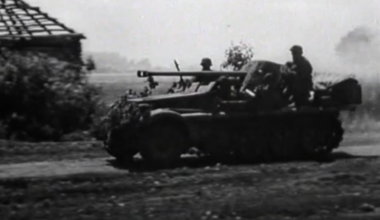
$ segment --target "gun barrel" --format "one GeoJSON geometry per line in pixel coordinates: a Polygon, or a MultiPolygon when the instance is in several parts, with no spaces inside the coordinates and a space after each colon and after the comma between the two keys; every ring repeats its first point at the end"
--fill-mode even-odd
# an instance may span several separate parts
{"type": "Polygon", "coordinates": [[[141,77],[158,76],[207,76],[213,76],[217,75],[222,76],[244,76],[248,73],[244,71],[183,71],[179,72],[171,71],[148,71],[138,70],[137,72],[137,76],[141,78],[141,77]]]}

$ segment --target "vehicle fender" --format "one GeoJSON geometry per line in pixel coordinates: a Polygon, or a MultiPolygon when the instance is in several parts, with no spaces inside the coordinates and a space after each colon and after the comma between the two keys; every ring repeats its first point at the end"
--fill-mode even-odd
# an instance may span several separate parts
{"type": "Polygon", "coordinates": [[[174,120],[180,122],[184,122],[184,120],[181,115],[177,112],[167,109],[153,109],[155,110],[151,110],[148,118],[146,122],[150,124],[152,123],[156,123],[159,120],[174,120]]]}
{"type": "Polygon", "coordinates": [[[149,126],[156,123],[173,123],[173,122],[179,125],[179,129],[181,129],[182,130],[184,135],[188,142],[191,142],[191,137],[190,130],[186,122],[182,116],[177,112],[167,109],[156,109],[151,111],[150,112],[149,117],[145,118],[144,124],[145,126],[149,126]]]}

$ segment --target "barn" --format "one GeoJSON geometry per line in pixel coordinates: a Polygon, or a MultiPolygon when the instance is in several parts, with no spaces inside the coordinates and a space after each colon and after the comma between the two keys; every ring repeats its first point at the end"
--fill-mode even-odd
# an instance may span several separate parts
{"type": "Polygon", "coordinates": [[[23,51],[41,52],[57,58],[61,60],[77,64],[83,64],[82,55],[82,49],[81,40],[85,39],[84,35],[75,31],[46,13],[40,10],[40,8],[31,5],[22,0],[0,0],[0,48],[12,51],[25,52],[23,51]]]}

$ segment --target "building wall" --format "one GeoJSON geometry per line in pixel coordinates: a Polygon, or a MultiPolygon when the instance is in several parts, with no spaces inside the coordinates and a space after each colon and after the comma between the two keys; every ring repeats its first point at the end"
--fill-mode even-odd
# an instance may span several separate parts
{"type": "Polygon", "coordinates": [[[55,57],[61,60],[70,62],[78,64],[83,64],[82,57],[82,47],[80,42],[81,38],[77,37],[43,37],[39,38],[28,39],[18,40],[4,40],[0,39],[0,45],[3,47],[8,49],[12,51],[33,51],[46,53],[50,56],[55,57]]]}

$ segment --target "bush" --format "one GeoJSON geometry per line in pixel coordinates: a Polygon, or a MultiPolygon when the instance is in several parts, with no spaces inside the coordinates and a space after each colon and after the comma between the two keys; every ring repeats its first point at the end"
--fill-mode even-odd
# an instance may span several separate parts
{"type": "Polygon", "coordinates": [[[225,55],[226,59],[222,64],[222,68],[232,68],[232,70],[237,71],[241,69],[245,64],[252,60],[254,54],[253,52],[253,48],[249,45],[241,42],[238,46],[231,42],[231,46],[225,51],[225,55]]]}
{"type": "Polygon", "coordinates": [[[5,135],[7,139],[12,139],[34,141],[57,141],[64,135],[72,133],[80,130],[86,130],[90,129],[95,119],[95,115],[100,104],[99,88],[89,84],[87,80],[87,72],[80,66],[60,61],[42,54],[32,53],[12,53],[7,59],[0,60],[0,120],[1,124],[5,125],[5,135]]]}

